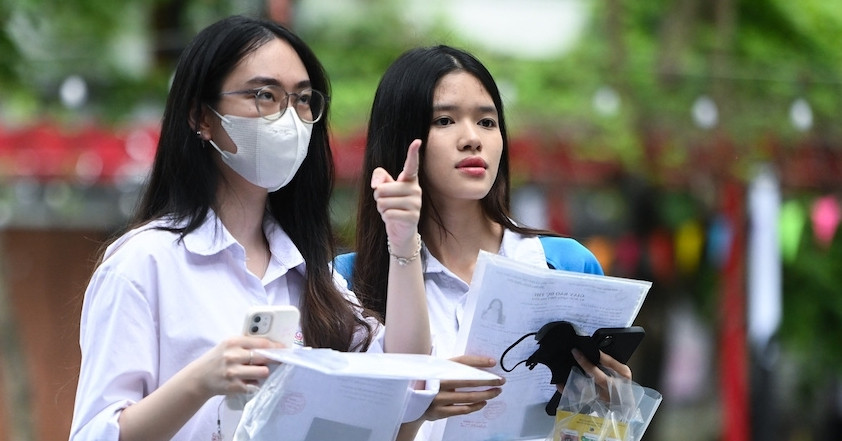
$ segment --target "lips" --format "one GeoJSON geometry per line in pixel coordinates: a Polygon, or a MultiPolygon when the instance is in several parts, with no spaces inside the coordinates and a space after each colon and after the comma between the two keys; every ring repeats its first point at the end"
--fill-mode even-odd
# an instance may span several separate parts
{"type": "Polygon", "coordinates": [[[488,164],[482,159],[478,157],[471,157],[458,162],[456,168],[462,175],[474,178],[484,178],[486,175],[486,171],[488,164]]]}
{"type": "Polygon", "coordinates": [[[473,157],[464,159],[456,164],[456,168],[480,168],[485,169],[489,166],[483,159],[476,157],[473,157]]]}

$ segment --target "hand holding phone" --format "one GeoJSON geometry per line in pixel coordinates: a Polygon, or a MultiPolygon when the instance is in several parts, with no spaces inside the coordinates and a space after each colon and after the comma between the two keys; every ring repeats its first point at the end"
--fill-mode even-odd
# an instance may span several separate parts
{"type": "MultiPolygon", "coordinates": [[[[298,329],[300,314],[296,307],[289,305],[260,305],[250,308],[245,317],[243,328],[243,335],[267,338],[282,344],[287,348],[293,348],[295,335],[298,329]]],[[[257,388],[249,392],[227,396],[225,401],[229,409],[241,411],[245,405],[257,392],[257,388]]],[[[270,370],[274,368],[270,366],[270,370]]]]}
{"type": "MultiPolygon", "coordinates": [[[[553,378],[550,383],[557,384],[565,381],[572,365],[577,364],[569,352],[573,346],[579,349],[588,360],[595,364],[599,363],[599,355],[598,351],[602,351],[622,364],[626,364],[646,334],[641,326],[633,326],[625,328],[598,328],[591,337],[579,335],[575,332],[573,326],[566,322],[551,322],[546,325],[537,333],[536,337],[540,345],[545,337],[548,341],[548,345],[561,343],[561,348],[556,348],[554,354],[542,345],[527,361],[527,366],[534,367],[535,363],[544,363],[551,369],[553,378]]],[[[546,406],[545,410],[548,415],[554,416],[561,397],[557,390],[546,406]]]]}
{"type": "Polygon", "coordinates": [[[289,305],[263,305],[252,307],[246,315],[244,323],[243,334],[247,336],[255,336],[267,338],[274,341],[282,344],[288,348],[293,347],[295,334],[298,328],[300,313],[296,307],[289,305]]]}
{"type": "Polygon", "coordinates": [[[644,330],[641,326],[632,326],[625,328],[601,328],[596,330],[592,337],[596,344],[597,348],[621,363],[626,364],[646,334],[644,330]]]}

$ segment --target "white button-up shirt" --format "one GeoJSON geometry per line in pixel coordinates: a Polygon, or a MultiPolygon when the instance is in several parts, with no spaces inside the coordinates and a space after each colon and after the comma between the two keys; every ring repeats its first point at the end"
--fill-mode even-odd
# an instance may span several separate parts
{"type": "MultiPolygon", "coordinates": [[[[454,347],[463,317],[465,307],[470,286],[442,264],[424,247],[422,253],[424,261],[424,276],[434,355],[444,358],[452,358],[463,354],[455,352],[454,347]]],[[[505,230],[502,238],[499,254],[523,263],[546,269],[551,261],[553,268],[563,270],[602,274],[602,269],[596,257],[585,247],[572,238],[550,238],[549,249],[545,252],[544,245],[539,237],[525,236],[510,230],[505,230]]],[[[355,253],[348,253],[338,257],[335,261],[338,270],[348,277],[352,276],[355,263],[355,253]]],[[[432,439],[433,425],[441,425],[446,423],[446,418],[424,423],[415,439],[417,441],[427,441],[432,439]]]]}
{"type": "MultiPolygon", "coordinates": [[[[432,336],[433,351],[436,356],[450,358],[463,354],[455,352],[454,347],[463,317],[468,292],[470,285],[461,279],[446,267],[424,248],[425,266],[425,284],[432,336]]],[[[506,228],[502,238],[499,254],[525,264],[543,268],[548,268],[547,257],[540,239],[536,237],[527,237],[506,228]]],[[[588,264],[598,267],[597,261],[588,250],[573,239],[566,239],[565,254],[561,256],[554,256],[563,269],[580,271],[588,264]]],[[[435,425],[444,425],[447,419],[423,423],[414,441],[426,441],[431,440],[435,425]]]]}
{"type": "MultiPolygon", "coordinates": [[[[425,272],[425,285],[431,325],[433,348],[435,355],[445,358],[449,358],[460,355],[454,352],[453,346],[457,339],[457,335],[461,324],[468,291],[470,286],[442,264],[424,248],[424,255],[426,259],[425,272]]],[[[509,230],[505,230],[501,244],[499,254],[515,260],[519,262],[546,268],[547,264],[543,248],[539,239],[535,237],[525,237],[509,230]]]]}
{"type": "MultiPolygon", "coordinates": [[[[129,232],[108,247],[103,261],[95,271],[85,294],[81,318],[80,337],[82,360],[70,439],[81,441],[104,440],[117,441],[119,437],[118,417],[123,409],[147,396],[187,365],[225,339],[241,334],[245,313],[252,305],[299,305],[304,283],[305,264],[301,254],[284,231],[271,220],[264,221],[264,230],[271,252],[271,258],[265,275],[261,280],[247,269],[244,250],[212,212],[202,225],[179,241],[178,234],[154,228],[166,224],[159,221],[129,232]]],[[[232,433],[240,415],[219,415],[228,411],[219,396],[208,401],[178,432],[172,439],[177,441],[210,440],[217,431],[217,418],[223,418],[223,433],[232,433]]],[[[377,334],[370,351],[382,351],[383,326],[376,324],[377,334]]],[[[356,299],[341,276],[335,273],[337,285],[349,298],[356,299]]]]}

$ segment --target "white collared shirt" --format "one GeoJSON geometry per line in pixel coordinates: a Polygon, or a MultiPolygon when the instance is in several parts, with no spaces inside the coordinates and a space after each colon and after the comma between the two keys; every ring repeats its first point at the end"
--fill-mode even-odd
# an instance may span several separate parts
{"type": "MultiPolygon", "coordinates": [[[[424,272],[425,286],[431,323],[432,339],[434,355],[445,358],[449,358],[463,354],[455,353],[453,346],[456,341],[462,318],[469,288],[469,283],[461,279],[437,260],[428,250],[424,247],[425,267],[424,272]]],[[[540,241],[537,237],[526,237],[518,233],[505,229],[502,239],[499,254],[526,264],[547,268],[546,257],[540,241]]]]}
{"type": "MultiPolygon", "coordinates": [[[[85,294],[81,318],[80,337],[82,360],[70,440],[100,440],[117,441],[119,437],[118,419],[121,411],[151,393],[187,365],[227,338],[242,334],[242,321],[252,305],[300,305],[305,267],[303,257],[287,235],[273,220],[264,220],[264,230],[272,254],[264,277],[260,279],[246,269],[245,250],[223,226],[213,212],[202,225],[179,241],[178,234],[154,228],[167,223],[157,221],[127,233],[108,247],[103,261],[95,271],[85,294]]],[[[172,439],[177,441],[210,440],[216,430],[222,396],[208,400],[172,439]]],[[[382,352],[383,326],[378,325],[376,337],[369,350],[382,352]]],[[[338,287],[350,298],[357,300],[341,276],[334,272],[338,287]]],[[[234,425],[240,415],[230,416],[222,420],[234,425]]],[[[224,427],[223,432],[231,433],[235,427],[224,427]]]]}
{"type": "MultiPolygon", "coordinates": [[[[444,358],[451,358],[462,354],[454,350],[455,344],[463,316],[470,284],[464,281],[447,268],[424,248],[425,266],[424,273],[426,294],[431,324],[433,351],[435,355],[444,358]]],[[[524,235],[505,229],[498,254],[529,265],[548,269],[547,258],[541,240],[537,237],[524,235]]],[[[582,271],[583,262],[597,262],[590,252],[573,239],[567,239],[566,243],[570,253],[563,256],[562,269],[582,271]]],[[[423,423],[414,441],[430,441],[433,437],[434,427],[446,424],[446,418],[434,421],[427,421],[423,423]]]]}

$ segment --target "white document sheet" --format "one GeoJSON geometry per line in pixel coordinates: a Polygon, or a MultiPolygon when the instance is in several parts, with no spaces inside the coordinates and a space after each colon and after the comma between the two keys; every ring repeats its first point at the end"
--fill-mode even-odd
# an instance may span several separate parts
{"type": "Polygon", "coordinates": [[[343,352],[327,349],[296,348],[290,349],[258,350],[262,355],[280,362],[308,368],[332,375],[378,379],[383,378],[407,380],[446,380],[464,379],[493,380],[500,376],[456,362],[427,355],[386,353],[343,352]]]}
{"type": "Polygon", "coordinates": [[[499,378],[494,374],[454,362],[429,356],[409,354],[346,353],[325,349],[295,348],[291,349],[259,350],[260,353],[281,363],[261,387],[259,392],[247,403],[234,437],[235,441],[279,440],[292,441],[319,441],[332,440],[355,441],[386,441],[395,439],[410,393],[411,380],[471,379],[486,380],[499,378]]]}
{"type": "MultiPolygon", "coordinates": [[[[550,383],[551,375],[546,365],[538,364],[531,371],[523,363],[507,373],[500,368],[499,358],[510,345],[526,334],[536,332],[546,323],[563,320],[573,323],[580,335],[591,335],[600,327],[627,327],[632,325],[651,286],[651,282],[539,268],[523,264],[505,257],[481,251],[467,298],[463,320],[457,339],[456,353],[487,356],[498,360],[498,365],[489,371],[506,378],[501,395],[489,401],[487,406],[478,412],[437,422],[432,433],[434,440],[453,441],[474,441],[544,439],[552,429],[555,418],[546,414],[545,407],[557,388],[550,383]]],[[[505,355],[505,367],[509,369],[535,352],[539,348],[534,337],[527,337],[505,355]]]]}

